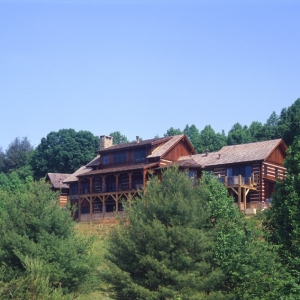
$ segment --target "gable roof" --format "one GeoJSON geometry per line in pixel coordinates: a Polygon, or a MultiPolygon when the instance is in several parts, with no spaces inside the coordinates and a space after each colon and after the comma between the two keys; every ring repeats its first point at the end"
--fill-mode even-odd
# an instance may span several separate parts
{"type": "Polygon", "coordinates": [[[171,137],[168,136],[168,137],[157,138],[139,141],[139,142],[136,141],[128,143],[121,144],[117,144],[107,148],[100,150],[96,151],[100,154],[105,153],[112,151],[123,150],[130,148],[135,148],[140,146],[151,145],[159,144],[167,141],[173,138],[171,137]]]}
{"type": "MultiPolygon", "coordinates": [[[[174,145],[182,139],[186,137],[184,136],[186,135],[183,134],[179,135],[171,136],[171,139],[170,139],[166,142],[155,149],[151,154],[147,156],[147,158],[160,157],[167,153],[174,145]]],[[[196,153],[193,147],[189,141],[187,137],[186,140],[192,151],[192,153],[196,153]]]]}
{"type": "Polygon", "coordinates": [[[90,167],[83,166],[81,167],[76,171],[64,180],[64,183],[69,183],[78,181],[77,175],[78,176],[82,174],[86,173],[92,170],[92,168],[90,167]]]}
{"type": "Polygon", "coordinates": [[[94,159],[87,164],[86,167],[90,167],[97,166],[101,163],[101,159],[100,155],[97,155],[94,159]]]}
{"type": "Polygon", "coordinates": [[[68,189],[70,187],[66,184],[64,184],[64,180],[70,176],[71,176],[71,174],[55,173],[47,173],[46,179],[50,179],[49,180],[53,188],[57,189],[61,189],[64,188],[68,189]]]}
{"type": "Polygon", "coordinates": [[[180,158],[179,161],[187,160],[192,158],[197,164],[203,168],[211,166],[239,163],[244,163],[254,161],[264,161],[267,159],[277,146],[281,145],[286,150],[286,146],[282,138],[273,140],[258,142],[236,145],[226,146],[222,147],[219,151],[215,152],[209,152],[206,156],[206,153],[202,154],[198,154],[191,156],[185,156],[180,158]]]}

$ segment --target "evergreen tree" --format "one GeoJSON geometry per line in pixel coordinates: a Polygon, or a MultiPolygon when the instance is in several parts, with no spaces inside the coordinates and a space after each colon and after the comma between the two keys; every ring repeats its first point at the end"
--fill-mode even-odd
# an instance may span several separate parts
{"type": "Polygon", "coordinates": [[[200,191],[198,187],[192,188],[194,182],[184,174],[170,168],[164,172],[161,183],[155,176],[148,184],[145,192],[139,199],[135,199],[131,206],[127,208],[127,220],[113,232],[109,240],[108,253],[109,271],[105,278],[112,286],[112,298],[117,299],[226,299],[228,297],[217,290],[224,277],[220,269],[212,266],[212,250],[216,236],[216,232],[208,222],[212,210],[203,202],[199,196],[200,191]]]}
{"type": "Polygon", "coordinates": [[[207,149],[210,151],[217,151],[221,149],[222,147],[226,145],[226,137],[224,133],[224,131],[222,134],[216,133],[215,132],[210,125],[208,125],[200,132],[199,141],[199,147],[198,149],[199,153],[204,153],[207,149]]]}
{"type": "Polygon", "coordinates": [[[298,98],[290,107],[282,109],[279,119],[277,129],[277,136],[278,136],[284,139],[284,140],[288,146],[292,144],[294,140],[294,138],[299,136],[300,128],[300,98],[298,98]]]}
{"type": "Polygon", "coordinates": [[[78,236],[74,229],[74,224],[68,210],[60,208],[57,194],[51,191],[49,185],[42,181],[34,182],[29,177],[24,184],[12,172],[8,185],[2,185],[0,191],[0,269],[2,269],[2,283],[3,289],[0,298],[4,298],[6,287],[10,287],[12,295],[30,287],[25,284],[32,280],[28,276],[35,275],[31,278],[40,278],[49,289],[60,288],[66,294],[71,292],[78,293],[89,288],[96,272],[97,262],[95,257],[90,255],[90,250],[92,246],[92,239],[85,239],[78,236]],[[38,274],[30,268],[35,261],[40,266],[38,274]]]}
{"type": "Polygon", "coordinates": [[[170,127],[164,135],[165,136],[170,136],[179,135],[183,133],[180,129],[176,129],[172,127],[170,127]]]}
{"type": "Polygon", "coordinates": [[[271,208],[266,212],[267,216],[266,220],[264,224],[268,230],[269,234],[268,236],[269,241],[279,246],[279,254],[284,264],[288,266],[291,272],[300,285],[300,204],[300,139],[299,137],[294,140],[292,145],[288,148],[287,157],[285,161],[285,165],[288,171],[284,180],[276,182],[276,191],[272,196],[271,208]]]}

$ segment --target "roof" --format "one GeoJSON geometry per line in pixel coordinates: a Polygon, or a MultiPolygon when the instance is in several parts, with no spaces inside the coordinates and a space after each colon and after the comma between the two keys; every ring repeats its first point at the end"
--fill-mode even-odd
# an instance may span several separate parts
{"type": "Polygon", "coordinates": [[[240,163],[252,161],[265,161],[272,152],[278,145],[283,144],[286,149],[286,147],[282,139],[273,140],[258,142],[236,145],[226,146],[222,147],[219,151],[215,152],[209,152],[206,156],[206,153],[202,154],[198,154],[191,156],[186,156],[179,159],[180,161],[192,159],[203,168],[210,166],[222,165],[227,164],[240,163]]]}
{"type": "Polygon", "coordinates": [[[78,176],[82,174],[84,174],[92,170],[92,168],[90,167],[83,166],[81,167],[76,171],[68,177],[62,182],[67,183],[69,183],[78,181],[77,175],[78,176]]]}
{"type": "Polygon", "coordinates": [[[104,149],[98,151],[98,153],[104,153],[112,151],[121,150],[131,148],[135,148],[139,146],[149,145],[153,145],[165,142],[173,138],[171,137],[168,136],[168,137],[157,138],[139,141],[139,142],[136,141],[128,143],[121,144],[117,144],[104,149]]]}
{"type": "Polygon", "coordinates": [[[121,165],[123,166],[107,168],[98,170],[93,170],[89,172],[82,174],[76,175],[80,177],[81,176],[100,174],[106,174],[118,172],[127,171],[141,170],[148,169],[152,167],[157,166],[160,164],[158,163],[143,163],[139,164],[123,165],[121,165]]]}
{"type": "MultiPolygon", "coordinates": [[[[170,150],[170,148],[183,138],[186,136],[183,134],[181,135],[179,135],[171,136],[171,139],[170,139],[162,145],[156,148],[147,158],[159,157],[163,156],[166,152],[170,150]]],[[[192,150],[192,152],[196,153],[192,145],[189,143],[190,146],[192,150]]],[[[187,138],[186,140],[189,142],[187,138]]]]}
{"type": "Polygon", "coordinates": [[[50,182],[51,183],[53,188],[59,189],[63,189],[64,188],[68,189],[70,187],[66,184],[64,184],[64,180],[70,176],[72,174],[55,173],[47,173],[47,177],[49,178],[50,182]]]}
{"type": "Polygon", "coordinates": [[[97,166],[101,163],[101,159],[100,155],[97,155],[94,159],[87,164],[86,167],[90,167],[97,166]]]}

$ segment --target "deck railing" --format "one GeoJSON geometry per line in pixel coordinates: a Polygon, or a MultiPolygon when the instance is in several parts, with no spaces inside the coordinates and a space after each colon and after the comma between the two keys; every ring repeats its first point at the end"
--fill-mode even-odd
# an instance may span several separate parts
{"type": "Polygon", "coordinates": [[[251,186],[255,187],[258,183],[258,174],[256,174],[252,173],[250,177],[244,177],[240,175],[236,176],[219,176],[219,181],[223,183],[226,187],[235,186],[251,186]]]}

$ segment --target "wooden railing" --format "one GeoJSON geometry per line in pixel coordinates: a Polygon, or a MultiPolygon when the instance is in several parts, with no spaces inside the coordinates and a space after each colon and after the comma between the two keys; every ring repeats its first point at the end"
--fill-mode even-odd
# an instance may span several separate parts
{"type": "Polygon", "coordinates": [[[219,176],[219,180],[227,187],[247,186],[252,187],[256,187],[258,183],[258,174],[256,174],[252,173],[250,177],[242,177],[241,175],[235,176],[219,176]]]}

